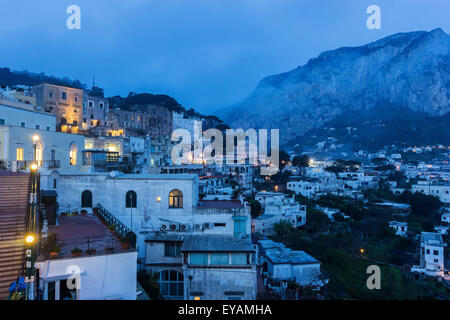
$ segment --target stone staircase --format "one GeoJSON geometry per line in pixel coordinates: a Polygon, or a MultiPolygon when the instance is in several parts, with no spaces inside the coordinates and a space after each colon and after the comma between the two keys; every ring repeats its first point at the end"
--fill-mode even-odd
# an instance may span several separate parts
{"type": "Polygon", "coordinates": [[[5,300],[8,296],[10,283],[16,280],[19,272],[22,268],[24,263],[24,238],[26,230],[26,222],[27,208],[29,200],[29,174],[4,172],[6,173],[0,173],[0,300],[5,300]]]}

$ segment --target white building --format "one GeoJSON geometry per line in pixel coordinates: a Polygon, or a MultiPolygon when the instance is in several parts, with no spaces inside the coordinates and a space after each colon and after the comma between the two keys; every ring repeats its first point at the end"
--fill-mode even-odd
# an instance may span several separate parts
{"type": "Polygon", "coordinates": [[[443,235],[446,235],[448,232],[450,228],[450,226],[435,226],[434,228],[435,232],[439,233],[443,235]]]}
{"type": "Polygon", "coordinates": [[[303,251],[295,251],[285,247],[284,245],[275,242],[271,240],[260,240],[259,245],[262,249],[260,261],[262,264],[263,273],[273,280],[285,280],[294,281],[302,286],[306,286],[319,287],[325,284],[320,271],[321,262],[317,260],[310,255],[303,251]]]}
{"type": "Polygon", "coordinates": [[[40,112],[35,111],[32,105],[27,104],[3,99],[0,98],[0,126],[5,125],[21,127],[41,130],[52,131],[56,131],[56,116],[48,113],[40,112]]]}
{"type": "Polygon", "coordinates": [[[191,135],[191,139],[194,139],[194,121],[199,120],[189,117],[189,116],[182,113],[178,113],[174,111],[172,114],[173,124],[173,130],[180,129],[184,129],[188,130],[191,135]]]}
{"type": "Polygon", "coordinates": [[[137,288],[137,251],[122,248],[119,241],[100,221],[97,217],[87,216],[58,217],[59,226],[49,226],[49,232],[55,234],[60,251],[57,257],[51,259],[43,256],[39,257],[36,263],[36,267],[39,271],[39,287],[43,300],[135,300],[137,288]],[[72,251],[76,248],[81,250],[77,256],[73,256],[72,251]],[[87,253],[88,247],[90,251],[95,248],[95,254],[87,253]]]}
{"type": "Polygon", "coordinates": [[[389,227],[390,227],[396,230],[396,235],[402,236],[406,236],[407,230],[408,232],[407,222],[391,221],[389,223],[389,227]]]}
{"type": "Polygon", "coordinates": [[[418,192],[438,197],[442,202],[446,203],[450,203],[450,184],[431,184],[430,182],[424,181],[419,181],[419,183],[417,184],[412,185],[412,191],[413,193],[418,192]]]}
{"type": "Polygon", "coordinates": [[[254,232],[260,233],[266,235],[270,235],[274,234],[273,225],[281,221],[288,221],[294,228],[298,228],[306,223],[306,205],[301,205],[295,201],[295,197],[289,198],[282,193],[264,192],[260,192],[255,195],[255,199],[259,201],[264,209],[264,213],[252,221],[252,227],[254,232]]]}
{"type": "Polygon", "coordinates": [[[163,295],[166,299],[180,299],[184,298],[183,261],[180,249],[186,236],[193,235],[213,236],[218,235],[240,238],[251,235],[250,210],[246,203],[239,200],[198,200],[198,176],[189,174],[168,174],[150,175],[146,174],[92,173],[81,172],[75,173],[55,171],[41,178],[41,189],[52,189],[56,184],[60,211],[86,210],[90,212],[95,205],[99,204],[134,232],[137,236],[138,257],[142,267],[157,275],[163,295]],[[171,289],[165,289],[167,284],[171,289]]]}
{"type": "Polygon", "coordinates": [[[444,212],[441,216],[441,222],[444,223],[450,224],[450,212],[444,212]]]}
{"type": "Polygon", "coordinates": [[[185,237],[181,250],[183,257],[183,274],[185,291],[184,300],[191,300],[197,299],[205,300],[255,300],[257,288],[256,255],[256,249],[249,237],[242,238],[224,235],[193,235],[185,237]]]}
{"type": "Polygon", "coordinates": [[[439,233],[426,232],[422,232],[420,239],[420,265],[411,267],[411,271],[432,276],[444,276],[444,243],[442,239],[442,235],[439,233]]]}
{"type": "Polygon", "coordinates": [[[193,224],[194,209],[198,202],[198,179],[196,175],[185,175],[181,174],[171,175],[121,174],[115,172],[109,173],[97,173],[53,171],[45,176],[41,175],[41,189],[48,190],[53,189],[57,191],[60,210],[70,207],[72,210],[91,209],[98,204],[102,206],[138,235],[139,257],[145,257],[144,241],[146,232],[159,231],[162,225],[179,224],[193,224]],[[57,188],[52,188],[55,184],[57,188]]]}

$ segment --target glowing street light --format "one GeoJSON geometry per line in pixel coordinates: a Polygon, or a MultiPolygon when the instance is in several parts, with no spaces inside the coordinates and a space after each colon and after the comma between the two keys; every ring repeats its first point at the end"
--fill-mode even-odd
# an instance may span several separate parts
{"type": "Polygon", "coordinates": [[[39,141],[40,138],[39,135],[33,135],[32,140],[33,138],[33,142],[35,142],[35,143],[39,141]]]}
{"type": "Polygon", "coordinates": [[[35,171],[35,169],[36,171],[38,167],[37,164],[33,163],[31,166],[31,170],[35,171]]]}
{"type": "Polygon", "coordinates": [[[25,237],[25,241],[27,244],[31,244],[34,243],[35,239],[34,235],[30,234],[29,234],[25,237]]]}

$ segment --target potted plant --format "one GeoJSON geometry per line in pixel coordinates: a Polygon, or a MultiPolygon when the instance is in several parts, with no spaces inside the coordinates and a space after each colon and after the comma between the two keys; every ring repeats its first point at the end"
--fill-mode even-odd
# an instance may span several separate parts
{"type": "Polygon", "coordinates": [[[82,249],[81,249],[77,247],[73,248],[71,251],[72,257],[75,257],[82,256],[82,249]]]}
{"type": "Polygon", "coordinates": [[[61,248],[56,245],[54,246],[50,249],[50,253],[49,254],[51,259],[56,259],[59,255],[60,249],[61,248]]]}
{"type": "Polygon", "coordinates": [[[57,258],[59,254],[60,250],[60,248],[57,244],[56,234],[52,233],[50,233],[47,238],[42,248],[45,255],[48,256],[52,259],[57,258]]]}
{"type": "Polygon", "coordinates": [[[83,209],[82,211],[81,209],[81,215],[83,216],[87,215],[87,211],[83,209]]]}
{"type": "Polygon", "coordinates": [[[121,242],[121,245],[124,250],[128,250],[130,245],[130,243],[127,239],[123,239],[121,242]]]}
{"type": "Polygon", "coordinates": [[[86,253],[89,255],[94,255],[96,254],[96,250],[95,248],[91,248],[87,250],[86,249],[86,253]]]}
{"type": "Polygon", "coordinates": [[[72,214],[73,216],[77,216],[78,215],[78,211],[73,211],[72,214]]]}

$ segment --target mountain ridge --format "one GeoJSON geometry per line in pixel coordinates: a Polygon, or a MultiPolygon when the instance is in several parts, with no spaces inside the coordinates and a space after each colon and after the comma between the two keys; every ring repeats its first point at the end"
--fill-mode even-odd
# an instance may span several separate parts
{"type": "Polygon", "coordinates": [[[243,101],[233,106],[219,111],[219,116],[233,127],[252,128],[280,128],[280,142],[285,143],[312,130],[317,129],[345,112],[371,109],[382,102],[392,107],[401,106],[415,112],[421,112],[430,116],[443,116],[450,111],[449,97],[450,93],[450,37],[440,27],[431,31],[420,31],[397,33],[364,45],[355,47],[343,47],[322,52],[319,56],[308,60],[306,64],[290,71],[266,77],[261,80],[254,91],[243,101]]]}

